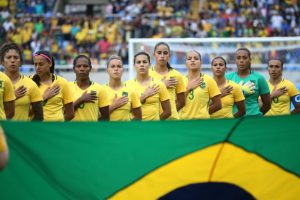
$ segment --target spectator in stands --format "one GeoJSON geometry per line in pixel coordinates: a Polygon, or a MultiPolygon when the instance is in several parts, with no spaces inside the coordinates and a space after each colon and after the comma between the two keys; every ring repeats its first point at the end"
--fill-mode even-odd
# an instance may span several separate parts
{"type": "Polygon", "coordinates": [[[79,50],[86,46],[90,47],[90,55],[96,55],[99,60],[99,56],[93,53],[98,50],[92,46],[99,41],[98,32],[106,37],[113,47],[119,45],[123,42],[128,42],[128,38],[139,37],[145,38],[160,37],[244,37],[292,36],[300,35],[300,22],[298,19],[300,14],[299,3],[293,1],[200,1],[201,9],[193,3],[198,1],[140,1],[136,2],[130,1],[112,1],[107,7],[105,15],[111,15],[102,19],[100,24],[97,17],[86,18],[85,16],[74,16],[68,17],[58,14],[55,16],[48,17],[54,7],[54,0],[33,0],[23,2],[21,7],[19,1],[17,1],[17,8],[15,4],[11,4],[8,11],[5,9],[1,11],[0,24],[5,30],[0,35],[11,35],[6,39],[11,39],[14,34],[14,30],[19,28],[22,38],[21,45],[23,49],[28,41],[36,39],[35,43],[41,43],[42,47],[40,48],[30,48],[33,52],[42,48],[48,48],[47,42],[41,42],[45,36],[56,39],[60,49],[63,49],[63,31],[68,41],[71,33],[71,39],[79,50]],[[32,21],[39,21],[31,29],[24,34],[25,19],[29,19],[32,21]],[[122,40],[115,39],[120,31],[122,34],[122,40]],[[18,9],[15,16],[12,11],[18,9]],[[69,27],[65,27],[66,24],[71,26],[71,32],[69,27]],[[126,22],[122,23],[122,17],[126,22]],[[158,27],[164,27],[164,31],[158,27]]]}
{"type": "Polygon", "coordinates": [[[211,62],[211,68],[213,73],[213,77],[216,82],[221,93],[221,95],[222,109],[216,112],[211,114],[211,118],[233,118],[242,117],[245,113],[245,98],[243,94],[242,90],[239,85],[232,81],[225,78],[225,73],[227,69],[226,62],[224,58],[222,57],[215,57],[211,62]],[[237,112],[233,113],[233,107],[235,104],[237,108],[237,112]]]}
{"type": "Polygon", "coordinates": [[[158,80],[154,80],[149,74],[149,70],[151,66],[150,60],[150,56],[145,52],[140,52],[134,55],[134,64],[136,71],[136,78],[130,80],[125,84],[127,85],[137,92],[141,102],[142,106],[142,120],[148,121],[151,120],[164,120],[168,118],[171,114],[171,108],[168,90],[167,90],[166,86],[162,82],[158,80]]]}
{"type": "Polygon", "coordinates": [[[172,114],[171,115],[168,119],[179,119],[178,111],[184,107],[185,103],[185,91],[186,91],[184,82],[183,77],[179,72],[171,67],[169,63],[170,55],[171,51],[169,46],[168,44],[163,42],[160,42],[155,45],[153,55],[155,59],[155,65],[150,71],[150,76],[151,76],[156,79],[163,81],[167,88],[170,96],[171,110],[172,114]]]}
{"type": "Polygon", "coordinates": [[[43,96],[43,100],[44,120],[47,121],[68,121],[74,118],[73,97],[70,87],[67,81],[63,78],[55,74],[54,75],[54,70],[55,62],[52,56],[49,51],[39,50],[34,55],[34,63],[36,74],[32,77],[33,81],[37,84],[43,96]]]}
{"type": "Polygon", "coordinates": [[[185,94],[186,100],[186,104],[180,112],[180,119],[186,119],[184,120],[193,119],[209,119],[211,114],[215,113],[222,108],[221,99],[221,94],[217,85],[214,79],[208,75],[201,73],[201,56],[199,52],[193,50],[186,53],[186,66],[188,70],[188,74],[185,78],[186,91],[185,94]]]}
{"type": "Polygon", "coordinates": [[[273,58],[268,61],[268,71],[270,79],[268,81],[268,85],[270,89],[271,93],[270,97],[271,99],[271,108],[266,114],[266,116],[277,115],[283,115],[293,113],[300,113],[300,95],[298,90],[294,84],[290,81],[282,77],[283,71],[283,61],[279,59],[273,58]],[[294,108],[292,111],[290,110],[291,106],[291,102],[293,104],[294,108]]]}
{"type": "MultiPolygon", "coordinates": [[[[233,81],[241,86],[245,97],[246,115],[264,115],[270,108],[271,103],[270,100],[270,93],[268,85],[265,79],[260,73],[254,72],[251,68],[251,54],[249,49],[243,47],[236,50],[235,60],[237,67],[237,71],[226,74],[226,78],[233,81]],[[259,96],[262,100],[262,107],[259,106],[258,101],[259,96]]],[[[235,106],[234,108],[234,113],[238,111],[235,106]]]]}
{"type": "Polygon", "coordinates": [[[76,75],[76,80],[70,83],[73,92],[74,98],[74,104],[75,116],[72,121],[97,121],[98,119],[105,120],[109,120],[109,102],[106,91],[104,88],[97,83],[90,80],[89,74],[92,69],[92,64],[90,58],[84,55],[79,55],[74,59],[73,64],[73,69],[76,75]]]}
{"type": "Polygon", "coordinates": [[[106,84],[105,87],[107,91],[110,104],[110,121],[130,121],[132,113],[134,120],[142,120],[142,113],[140,100],[137,93],[129,88],[126,84],[122,83],[121,79],[124,70],[122,61],[120,57],[112,55],[107,62],[107,70],[109,77],[109,83],[106,84]]]}
{"type": "Polygon", "coordinates": [[[0,55],[2,65],[3,63],[5,73],[10,79],[15,87],[14,92],[16,97],[15,104],[15,112],[13,120],[24,121],[34,120],[43,121],[43,116],[42,95],[39,89],[35,83],[29,78],[20,73],[20,68],[22,64],[22,54],[21,50],[17,44],[13,43],[6,43],[1,46],[0,55]],[[33,117],[30,116],[30,109],[32,112],[33,117]]]}
{"type": "Polygon", "coordinates": [[[103,39],[100,40],[97,44],[98,52],[101,58],[103,54],[109,55],[108,54],[110,53],[110,49],[112,45],[107,39],[104,35],[103,39]]]}

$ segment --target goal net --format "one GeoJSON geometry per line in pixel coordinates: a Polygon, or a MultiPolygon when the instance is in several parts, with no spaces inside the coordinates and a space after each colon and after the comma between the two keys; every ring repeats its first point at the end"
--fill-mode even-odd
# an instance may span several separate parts
{"type": "Polygon", "coordinates": [[[185,53],[191,50],[197,50],[202,55],[202,69],[205,71],[210,71],[210,63],[212,59],[217,56],[223,56],[227,62],[229,70],[235,69],[234,60],[235,51],[241,47],[246,47],[251,51],[252,63],[252,68],[256,70],[262,70],[266,71],[267,62],[270,57],[276,57],[282,59],[284,63],[285,70],[296,70],[300,71],[300,37],[271,37],[267,38],[174,38],[152,39],[129,39],[129,78],[133,78],[135,75],[133,60],[134,54],[140,51],[145,51],[150,54],[152,66],[155,62],[153,54],[155,44],[159,42],[165,42],[169,44],[171,50],[170,65],[184,74],[186,73],[185,60],[185,53]]]}

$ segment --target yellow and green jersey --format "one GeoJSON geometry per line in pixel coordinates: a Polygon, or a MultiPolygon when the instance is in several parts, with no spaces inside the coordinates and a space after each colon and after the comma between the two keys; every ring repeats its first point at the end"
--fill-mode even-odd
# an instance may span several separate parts
{"type": "Polygon", "coordinates": [[[76,81],[72,82],[70,82],[71,89],[74,96],[74,102],[79,98],[81,97],[84,92],[90,93],[92,92],[96,93],[97,98],[98,99],[93,102],[85,102],[81,104],[75,112],[75,115],[72,121],[98,121],[99,112],[99,108],[109,106],[109,100],[105,89],[97,83],[93,82],[92,81],[90,85],[87,89],[82,89],[78,86],[76,81]]]}
{"type": "Polygon", "coordinates": [[[0,72],[0,120],[5,120],[6,118],[6,116],[4,108],[4,102],[8,102],[12,101],[16,99],[12,82],[11,81],[7,75],[6,75],[2,72],[0,72]]]}
{"type": "Polygon", "coordinates": [[[55,74],[53,74],[54,78],[54,81],[49,85],[43,84],[42,82],[39,88],[42,94],[44,94],[45,90],[50,87],[52,87],[55,85],[59,85],[60,89],[59,93],[51,98],[43,102],[44,121],[64,121],[64,104],[68,104],[73,102],[73,95],[69,85],[68,81],[61,77],[55,74]]]}
{"type": "Polygon", "coordinates": [[[211,118],[233,118],[233,107],[236,101],[237,102],[245,100],[245,98],[243,94],[243,92],[240,86],[234,82],[229,80],[227,80],[227,82],[224,87],[230,86],[234,87],[233,88],[230,94],[225,96],[221,98],[222,105],[222,109],[212,114],[211,113],[211,118]]]}
{"type": "Polygon", "coordinates": [[[126,84],[131,90],[135,90],[137,93],[139,98],[141,97],[147,87],[150,87],[156,84],[157,85],[159,86],[159,92],[156,94],[150,97],[148,97],[142,105],[142,120],[146,121],[159,120],[160,120],[160,114],[161,102],[168,100],[169,100],[169,95],[168,91],[166,87],[161,81],[152,79],[147,85],[141,85],[135,78],[134,80],[130,80],[126,82],[126,84]]]}
{"type": "MultiPolygon", "coordinates": [[[[210,98],[212,98],[220,94],[219,88],[218,88],[217,84],[213,78],[205,74],[201,74],[200,77],[203,81],[197,88],[189,92],[189,93],[186,98],[186,102],[185,106],[181,109],[180,114],[180,119],[188,120],[189,119],[205,119],[210,118],[209,111],[209,106],[210,98]]],[[[188,78],[186,75],[184,79],[185,80],[185,84],[189,83],[188,82],[188,78]]]]}
{"type": "Polygon", "coordinates": [[[31,103],[42,101],[43,101],[42,95],[38,87],[35,82],[31,79],[21,74],[19,80],[14,85],[15,90],[21,86],[24,86],[27,90],[24,96],[21,97],[15,100],[15,113],[13,118],[11,119],[15,120],[24,121],[28,121],[31,119],[29,115],[31,103]]]}
{"type": "MultiPolygon", "coordinates": [[[[298,89],[295,86],[291,81],[285,79],[281,79],[283,80],[277,85],[277,89],[284,87],[288,88],[287,89],[287,92],[282,95],[278,97],[273,98],[271,102],[271,109],[264,115],[266,116],[279,115],[290,114],[291,98],[299,93],[298,89]]],[[[270,83],[270,81],[267,81],[269,87],[271,92],[273,91],[275,86],[270,83]]]]}
{"type": "Polygon", "coordinates": [[[115,90],[108,86],[108,84],[107,84],[103,87],[106,89],[109,102],[110,106],[115,98],[115,97],[119,98],[123,96],[127,96],[128,98],[128,102],[124,105],[114,110],[110,113],[110,121],[130,121],[131,119],[131,109],[141,107],[141,105],[140,100],[136,92],[132,90],[127,86],[124,84],[123,83],[122,87],[117,90],[115,90]]]}
{"type": "Polygon", "coordinates": [[[151,77],[155,78],[153,79],[161,80],[164,78],[168,79],[167,80],[171,78],[175,78],[176,79],[178,83],[175,88],[167,88],[168,92],[169,92],[171,108],[171,116],[167,119],[179,119],[179,117],[176,106],[176,95],[180,93],[184,93],[186,90],[185,82],[184,81],[183,77],[178,71],[174,69],[170,69],[170,70],[167,74],[163,75],[160,74],[155,71],[154,68],[151,68],[149,72],[151,77]]]}

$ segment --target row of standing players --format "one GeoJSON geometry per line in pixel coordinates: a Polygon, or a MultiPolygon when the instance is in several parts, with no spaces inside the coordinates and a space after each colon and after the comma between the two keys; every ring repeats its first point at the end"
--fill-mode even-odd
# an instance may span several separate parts
{"type": "MultiPolygon", "coordinates": [[[[21,50],[15,43],[5,43],[0,50],[0,60],[5,69],[4,73],[0,72],[0,120],[10,119],[26,121],[31,120],[58,121],[70,120],[81,121],[95,121],[99,120],[126,121],[134,119],[150,120],[224,118],[241,117],[245,115],[280,115],[300,112],[300,93],[291,81],[282,78],[283,62],[275,57],[268,61],[268,70],[270,78],[267,82],[263,76],[251,70],[251,52],[245,48],[238,49],[235,56],[237,71],[226,74],[226,61],[221,57],[214,58],[211,63],[213,78],[201,72],[201,55],[196,51],[191,51],[186,54],[186,66],[189,73],[184,77],[169,65],[170,49],[167,43],[160,43],[156,44],[153,55],[156,62],[155,66],[151,68],[150,57],[146,52],[139,52],[134,57],[134,64],[137,73],[136,78],[123,83],[121,79],[123,72],[123,65],[121,59],[117,56],[111,56],[107,62],[107,70],[110,82],[102,86],[90,80],[89,75],[92,67],[90,59],[84,55],[80,55],[74,59],[73,68],[77,79],[73,82],[68,82],[63,78],[54,74],[54,59],[48,51],[37,51],[34,56],[34,62],[36,73],[33,77],[29,78],[20,73],[20,67],[22,63],[21,50]],[[295,108],[291,111],[290,106],[292,102],[295,108]]],[[[0,131],[0,171],[6,165],[8,158],[8,152],[4,134],[0,131]]]]}
{"type": "Polygon", "coordinates": [[[9,119],[26,121],[31,120],[58,121],[95,121],[99,120],[126,121],[136,119],[149,120],[227,118],[238,117],[246,115],[274,115],[294,113],[300,112],[300,101],[299,92],[293,83],[282,77],[283,63],[280,59],[273,58],[268,61],[268,69],[270,78],[267,82],[264,77],[251,69],[251,52],[246,48],[241,48],[236,51],[235,59],[237,67],[237,71],[225,74],[226,70],[226,60],[221,57],[214,58],[211,63],[213,78],[201,72],[201,54],[196,51],[191,51],[186,54],[186,66],[189,74],[183,76],[169,65],[170,51],[168,44],[162,42],[156,44],[153,54],[156,64],[151,68],[150,57],[146,52],[139,52],[134,57],[134,66],[137,73],[136,78],[122,83],[123,64],[119,56],[111,56],[107,62],[107,72],[109,76],[109,83],[101,85],[90,80],[89,75],[92,67],[90,59],[86,56],[80,55],[74,59],[73,68],[77,79],[73,82],[69,82],[54,73],[55,62],[50,52],[41,50],[34,54],[34,65],[37,73],[29,78],[20,73],[20,67],[22,63],[21,50],[15,43],[6,43],[1,47],[0,54],[1,63],[4,67],[4,73],[0,73],[0,120],[9,119]],[[295,106],[294,110],[290,111],[291,102],[295,106]]]}

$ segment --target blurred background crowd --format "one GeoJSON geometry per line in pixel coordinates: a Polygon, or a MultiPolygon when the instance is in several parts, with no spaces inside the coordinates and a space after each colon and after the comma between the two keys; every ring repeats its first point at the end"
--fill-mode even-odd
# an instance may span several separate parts
{"type": "Polygon", "coordinates": [[[7,41],[12,41],[20,45],[24,51],[24,64],[32,64],[32,54],[39,49],[51,50],[56,59],[57,63],[62,65],[72,63],[74,57],[79,54],[85,54],[91,57],[94,64],[98,65],[105,61],[110,54],[117,54],[121,56],[124,63],[128,64],[128,38],[176,38],[195,37],[199,38],[210,37],[262,37],[285,36],[300,36],[300,3],[296,0],[216,0],[212,1],[200,0],[112,0],[100,5],[84,5],[84,9],[79,5],[68,5],[62,0],[0,0],[0,43],[7,41]]]}

